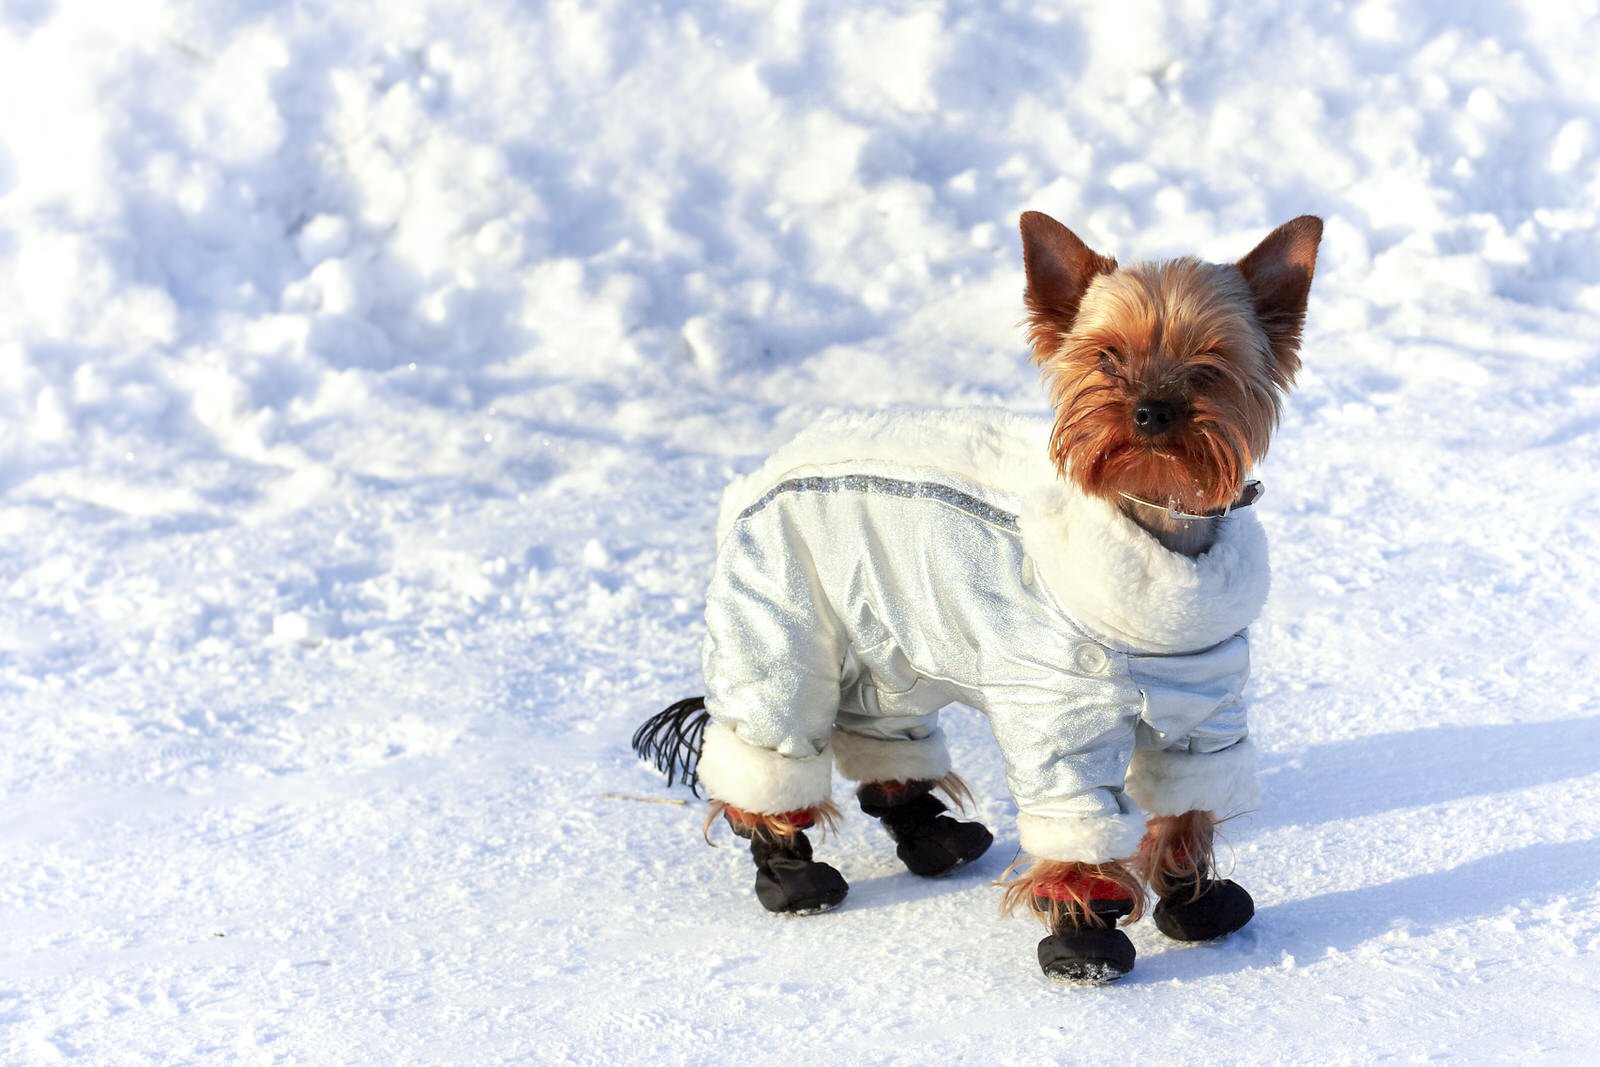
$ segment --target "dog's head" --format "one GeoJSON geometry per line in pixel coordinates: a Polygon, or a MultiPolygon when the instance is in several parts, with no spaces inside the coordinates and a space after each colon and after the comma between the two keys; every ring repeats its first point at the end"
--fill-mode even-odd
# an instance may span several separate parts
{"type": "Polygon", "coordinates": [[[1088,248],[1075,234],[1045,214],[1027,211],[1021,219],[1026,276],[1029,335],[1034,357],[1046,373],[1057,412],[1050,453],[1057,466],[1086,492],[1111,499],[1123,492],[1185,511],[1200,512],[1222,508],[1238,497],[1250,468],[1266,452],[1282,400],[1299,368],[1299,342],[1322,226],[1320,218],[1304,215],[1278,228],[1235,265],[1207,264],[1190,257],[1126,268],[1088,248]]]}

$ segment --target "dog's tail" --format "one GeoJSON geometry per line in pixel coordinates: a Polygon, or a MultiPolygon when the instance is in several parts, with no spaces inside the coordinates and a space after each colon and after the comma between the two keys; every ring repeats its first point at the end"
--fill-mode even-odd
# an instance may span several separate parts
{"type": "Polygon", "coordinates": [[[703,741],[703,735],[710,718],[702,696],[679,701],[646,720],[633,735],[631,745],[636,754],[667,775],[667,786],[680,782],[688,786],[695,795],[700,795],[697,768],[703,741]]]}

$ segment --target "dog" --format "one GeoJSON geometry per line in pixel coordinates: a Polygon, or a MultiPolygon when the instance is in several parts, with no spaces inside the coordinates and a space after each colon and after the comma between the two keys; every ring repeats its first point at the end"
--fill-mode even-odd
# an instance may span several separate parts
{"type": "Polygon", "coordinates": [[[1186,258],[1121,267],[1046,214],[1021,216],[1027,337],[1051,393],[1053,420],[990,412],[883,413],[826,418],[725,491],[718,524],[718,555],[706,601],[705,697],[680,702],[647,720],[634,737],[635,752],[712,799],[705,830],[719,817],[751,845],[758,901],[771,912],[805,914],[838,906],[849,889],[838,869],[815,859],[806,831],[840,818],[830,793],[833,769],[857,783],[860,808],[884,823],[904,864],[917,875],[940,876],[983,855],[994,838],[982,824],[957,819],[938,794],[965,808],[971,792],[953,771],[937,715],[954,702],[988,716],[1005,763],[1026,865],[1012,864],[1001,905],[1033,911],[1049,929],[1037,952],[1044,975],[1062,983],[1100,985],[1130,973],[1136,952],[1125,932],[1153,893],[1157,928],[1178,941],[1205,941],[1239,930],[1255,913],[1249,892],[1216,873],[1212,843],[1217,821],[1256,802],[1255,754],[1241,694],[1250,668],[1246,629],[1263,606],[1269,582],[1265,538],[1251,508],[1261,488],[1247,476],[1265,453],[1300,363],[1300,342],[1322,225],[1314,215],[1290,220],[1231,265],[1186,258]]]}

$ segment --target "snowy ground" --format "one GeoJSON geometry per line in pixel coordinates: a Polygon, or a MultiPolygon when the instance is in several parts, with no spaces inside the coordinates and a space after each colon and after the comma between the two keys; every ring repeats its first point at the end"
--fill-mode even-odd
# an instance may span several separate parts
{"type": "Polygon", "coordinates": [[[786,1],[306,4],[20,0],[0,8],[0,866],[0,1058],[8,1062],[855,1062],[1586,1061],[1600,1007],[1600,365],[1600,98],[1593,79],[1600,13],[1594,0],[1279,4],[1224,0],[1086,4],[786,1]],[[697,689],[698,617],[719,487],[821,411],[846,407],[1044,404],[1020,342],[1019,211],[1045,209],[1123,259],[1191,251],[1226,260],[1302,211],[1327,217],[1302,380],[1263,476],[1277,585],[1255,639],[1254,725],[1267,759],[1262,809],[1230,827],[1235,877],[1257,894],[1258,920],[1229,943],[1180,948],[1141,925],[1135,975],[1100,992],[1054,990],[1036,973],[1033,925],[995,918],[995,878],[1017,850],[994,744],[974,715],[951,714],[957,756],[999,841],[975,870],[930,884],[901,872],[880,830],[857,815],[825,850],[854,886],[845,908],[814,920],[773,920],[753,901],[747,853],[700,843],[701,809],[606,798],[672,795],[625,748],[640,717],[697,689]]]}

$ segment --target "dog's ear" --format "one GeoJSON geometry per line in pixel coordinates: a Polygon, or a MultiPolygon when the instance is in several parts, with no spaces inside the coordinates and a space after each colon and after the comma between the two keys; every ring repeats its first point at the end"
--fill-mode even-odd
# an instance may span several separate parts
{"type": "Polygon", "coordinates": [[[1255,313],[1266,335],[1285,382],[1292,380],[1300,365],[1298,350],[1323,224],[1317,216],[1304,215],[1279,227],[1236,264],[1249,285],[1255,313]]]}
{"type": "Polygon", "coordinates": [[[1060,335],[1069,331],[1076,317],[1083,294],[1096,275],[1115,271],[1116,260],[1098,255],[1065,226],[1043,213],[1030,211],[1021,215],[1021,229],[1027,286],[1025,301],[1028,312],[1029,336],[1036,357],[1041,359],[1053,352],[1060,335]]]}

